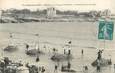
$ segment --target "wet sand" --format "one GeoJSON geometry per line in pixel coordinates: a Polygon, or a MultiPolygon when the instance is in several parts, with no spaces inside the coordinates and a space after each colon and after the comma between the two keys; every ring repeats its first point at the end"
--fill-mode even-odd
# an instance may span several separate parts
{"type": "MultiPolygon", "coordinates": [[[[53,62],[49,59],[52,55],[52,48],[54,48],[58,49],[58,53],[63,53],[63,48],[65,44],[67,44],[71,39],[72,43],[71,48],[74,58],[71,62],[72,66],[72,69],[75,69],[78,73],[82,73],[82,70],[84,65],[88,65],[90,73],[95,73],[96,68],[92,67],[91,64],[96,58],[97,56],[97,51],[99,51],[95,48],[104,48],[104,42],[103,40],[99,40],[97,39],[98,27],[98,22],[45,22],[41,23],[21,23],[11,24],[13,23],[5,24],[0,24],[0,40],[1,38],[0,45],[0,51],[1,59],[3,56],[7,56],[10,58],[14,61],[18,61],[22,60],[23,63],[27,63],[28,62],[32,64],[37,64],[35,65],[40,66],[44,65],[46,68],[47,73],[53,73],[55,62],[53,62]],[[25,43],[27,43],[31,45],[31,48],[35,48],[35,43],[39,41],[40,49],[45,52],[45,55],[41,55],[40,58],[40,62],[36,63],[35,61],[35,57],[31,57],[26,55],[25,52],[25,43]],[[7,46],[9,44],[17,45],[18,49],[17,51],[11,53],[5,52],[4,53],[3,48],[7,46]],[[81,49],[84,49],[84,56],[81,56],[81,49]],[[12,38],[9,37],[9,33],[12,33],[12,38]],[[35,34],[39,34],[39,38],[38,36],[35,36],[35,34]],[[44,45],[46,45],[46,48],[43,48],[44,45]]],[[[103,55],[103,57],[108,59],[109,58],[111,57],[112,59],[113,65],[115,63],[115,57],[114,59],[115,52],[114,48],[115,48],[114,42],[115,44],[115,38],[114,40],[105,42],[105,49],[103,55]]],[[[111,73],[113,72],[113,66],[112,64],[111,68],[112,70],[110,70],[110,67],[105,67],[102,69],[102,73],[111,73]]],[[[63,63],[60,63],[60,67],[62,64],[63,63]]],[[[65,61],[64,63],[66,63],[65,61]]]]}

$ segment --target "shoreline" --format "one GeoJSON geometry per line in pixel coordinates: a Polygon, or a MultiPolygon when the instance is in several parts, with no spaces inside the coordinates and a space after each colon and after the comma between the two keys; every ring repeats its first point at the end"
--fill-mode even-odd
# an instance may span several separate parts
{"type": "MultiPolygon", "coordinates": [[[[8,19],[0,19],[0,23],[26,23],[37,22],[35,23],[40,22],[95,22],[99,21],[99,17],[98,19],[84,18],[76,18],[74,19],[16,19],[12,20],[8,19]]],[[[109,19],[114,21],[115,19],[109,19]]],[[[105,20],[104,18],[103,20],[105,20]]]]}

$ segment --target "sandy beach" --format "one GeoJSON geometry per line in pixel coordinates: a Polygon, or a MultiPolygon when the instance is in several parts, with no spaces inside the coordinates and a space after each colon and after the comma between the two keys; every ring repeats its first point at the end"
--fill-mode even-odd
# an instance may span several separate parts
{"type": "MultiPolygon", "coordinates": [[[[46,73],[53,73],[54,69],[55,62],[51,61],[50,58],[52,55],[52,48],[54,48],[58,49],[58,53],[63,53],[63,47],[69,42],[67,41],[72,41],[72,43],[71,48],[74,59],[71,61],[72,67],[73,70],[74,68],[77,72],[78,73],[83,73],[83,71],[82,70],[84,65],[87,65],[89,68],[89,73],[96,73],[96,68],[91,66],[91,63],[96,59],[97,55],[98,49],[103,49],[104,47],[103,58],[109,59],[110,58],[112,59],[112,63],[111,67],[103,67],[101,73],[112,73],[114,72],[113,68],[113,64],[115,64],[115,57],[114,59],[115,51],[115,38],[115,33],[112,41],[106,40],[105,43],[105,48],[104,46],[104,42],[103,40],[99,40],[97,36],[98,36],[98,22],[42,22],[34,23],[30,22],[32,23],[10,23],[0,24],[0,54],[1,58],[6,56],[13,60],[19,62],[21,59],[24,64],[28,62],[32,64],[37,64],[35,65],[40,66],[44,65],[46,69],[46,73]],[[36,63],[35,60],[36,57],[31,57],[25,54],[25,43],[27,43],[29,44],[31,48],[35,48],[35,44],[38,42],[39,42],[40,50],[41,50],[46,53],[45,54],[40,56],[40,62],[36,63]],[[3,49],[4,48],[10,44],[15,45],[18,47],[18,50],[14,52],[10,53],[8,52],[4,52],[3,49]],[[81,50],[83,49],[84,51],[84,56],[81,55],[81,50]],[[10,36],[10,33],[12,33],[12,38],[8,37],[10,36]],[[39,36],[34,35],[36,34],[39,34],[39,36]],[[43,48],[45,44],[46,48],[43,48]]],[[[60,67],[62,64],[66,64],[66,62],[62,63],[60,63],[60,67]]],[[[58,72],[61,73],[61,71],[58,72]]]]}

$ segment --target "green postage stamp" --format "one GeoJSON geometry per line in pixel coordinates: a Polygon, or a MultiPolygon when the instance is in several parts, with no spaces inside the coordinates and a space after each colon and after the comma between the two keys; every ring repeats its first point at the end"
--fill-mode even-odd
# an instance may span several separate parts
{"type": "Polygon", "coordinates": [[[113,40],[113,36],[114,28],[114,22],[112,21],[99,21],[99,25],[98,34],[98,39],[109,40],[113,40]]]}

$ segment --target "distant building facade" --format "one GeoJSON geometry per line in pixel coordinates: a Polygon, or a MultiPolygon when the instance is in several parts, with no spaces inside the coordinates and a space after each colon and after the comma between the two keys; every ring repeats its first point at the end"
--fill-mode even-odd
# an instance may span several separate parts
{"type": "Polygon", "coordinates": [[[52,7],[48,8],[47,9],[47,17],[50,18],[56,17],[56,9],[52,7]]]}
{"type": "Polygon", "coordinates": [[[0,20],[2,17],[2,10],[0,10],[0,20]]]}

